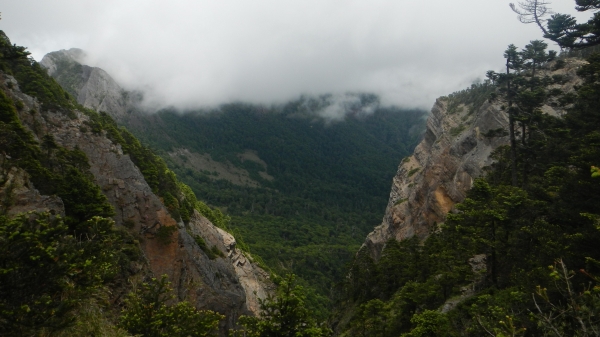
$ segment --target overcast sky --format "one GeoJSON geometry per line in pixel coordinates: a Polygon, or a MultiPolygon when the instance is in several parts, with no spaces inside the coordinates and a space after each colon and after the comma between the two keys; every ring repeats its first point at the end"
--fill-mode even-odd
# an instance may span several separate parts
{"type": "MultiPolygon", "coordinates": [[[[537,26],[520,24],[505,0],[169,0],[0,0],[1,26],[14,43],[28,47],[37,61],[47,52],[75,47],[84,49],[90,57],[89,62],[106,70],[127,89],[144,89],[153,101],[185,108],[218,104],[235,100],[269,104],[297,97],[301,94],[341,93],[351,91],[380,93],[383,103],[430,109],[436,97],[459,90],[484,77],[487,70],[501,70],[503,62],[503,52],[511,42],[521,48],[531,40],[542,38],[537,26]]],[[[557,12],[573,13],[574,0],[555,0],[551,7],[557,12]]]]}

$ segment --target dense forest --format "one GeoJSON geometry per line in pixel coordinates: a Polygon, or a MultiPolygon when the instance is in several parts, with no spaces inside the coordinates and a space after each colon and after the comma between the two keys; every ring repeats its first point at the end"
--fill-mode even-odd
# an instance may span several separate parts
{"type": "Polygon", "coordinates": [[[182,113],[166,109],[130,128],[141,140],[157,151],[181,180],[191,187],[197,196],[211,206],[218,208],[231,219],[225,226],[236,235],[246,249],[262,259],[263,265],[281,276],[292,271],[305,286],[317,290],[308,297],[325,318],[333,284],[344,276],[345,268],[369,231],[380,222],[388,200],[390,182],[402,158],[408,156],[420,138],[424,125],[424,111],[400,109],[395,107],[380,107],[377,95],[356,94],[344,113],[344,120],[328,120],[318,113],[331,106],[335,96],[306,97],[281,105],[267,107],[239,103],[224,105],[215,110],[182,113]],[[191,159],[175,151],[181,147],[200,154],[208,153],[213,160],[247,171],[247,178],[259,184],[253,185],[237,184],[222,178],[213,172],[188,165],[191,159]],[[250,149],[262,162],[246,160],[241,154],[250,149]],[[377,107],[367,113],[365,107],[377,107]]]}

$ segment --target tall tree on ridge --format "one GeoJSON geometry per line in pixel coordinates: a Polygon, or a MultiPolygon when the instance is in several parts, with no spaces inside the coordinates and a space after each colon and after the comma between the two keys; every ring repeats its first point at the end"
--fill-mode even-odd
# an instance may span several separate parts
{"type": "Polygon", "coordinates": [[[509,130],[511,153],[510,151],[511,163],[511,182],[513,186],[517,186],[517,156],[516,147],[517,147],[515,131],[515,116],[517,112],[517,108],[513,105],[518,84],[514,81],[517,73],[522,69],[522,59],[515,45],[510,44],[504,54],[506,61],[506,73],[499,75],[497,80],[500,85],[505,84],[504,88],[501,87],[501,91],[504,91],[507,102],[506,110],[509,117],[509,130]]]}
{"type": "MultiPolygon", "coordinates": [[[[518,6],[512,3],[509,5],[518,15],[519,20],[524,23],[536,23],[544,33],[544,37],[557,43],[561,48],[565,48],[570,50],[577,49],[581,49],[592,46],[600,45],[600,12],[594,13],[590,19],[584,23],[578,23],[575,17],[568,14],[552,13],[547,6],[551,2],[540,0],[525,0],[525,2],[519,2],[518,6]],[[542,18],[548,14],[552,14],[548,20],[542,18]]],[[[600,9],[600,0],[575,0],[576,5],[575,9],[580,12],[600,9]]]]}
{"type": "Polygon", "coordinates": [[[519,2],[518,5],[519,9],[514,3],[510,3],[510,6],[513,11],[518,14],[518,19],[523,23],[527,24],[532,23],[536,23],[545,34],[549,34],[543,25],[546,20],[543,18],[548,14],[552,14],[551,10],[548,6],[551,2],[540,0],[526,0],[523,2],[519,2]]]}
{"type": "Polygon", "coordinates": [[[520,53],[522,61],[523,72],[518,75],[520,80],[523,84],[520,89],[515,94],[515,106],[519,109],[515,116],[521,127],[522,165],[522,182],[523,186],[527,184],[528,166],[527,154],[528,148],[528,142],[531,138],[531,133],[534,128],[535,120],[539,119],[541,112],[540,108],[545,104],[549,97],[548,91],[546,87],[554,82],[548,76],[542,77],[538,73],[542,66],[556,57],[556,51],[546,52],[547,44],[540,40],[535,40],[530,42],[520,53]]]}

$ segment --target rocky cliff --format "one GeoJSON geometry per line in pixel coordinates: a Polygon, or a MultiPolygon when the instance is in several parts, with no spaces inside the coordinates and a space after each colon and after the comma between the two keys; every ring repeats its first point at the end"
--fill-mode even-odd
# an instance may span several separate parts
{"type": "MultiPolygon", "coordinates": [[[[426,132],[413,154],[402,161],[393,180],[390,196],[382,224],[376,227],[367,237],[364,244],[374,258],[378,258],[386,242],[390,239],[402,240],[416,235],[421,238],[425,238],[441,224],[456,203],[460,203],[464,199],[474,180],[482,175],[485,167],[493,163],[491,155],[494,150],[501,146],[509,144],[508,129],[508,114],[501,109],[505,102],[499,101],[492,103],[487,99],[494,88],[490,85],[474,85],[470,89],[437,99],[428,118],[426,132]]],[[[552,63],[542,75],[560,75],[564,77],[565,83],[556,86],[565,91],[571,91],[580,81],[575,72],[583,61],[568,58],[564,67],[552,70],[552,63]]],[[[559,115],[563,113],[561,109],[544,106],[542,110],[547,114],[559,115]]]]}
{"type": "MultiPolygon", "coordinates": [[[[123,153],[121,146],[108,139],[105,131],[93,132],[89,127],[91,117],[78,110],[64,111],[47,107],[34,98],[23,93],[14,77],[0,71],[0,89],[19,106],[18,111],[21,122],[33,135],[38,142],[46,135],[52,135],[58,145],[70,149],[78,148],[86,154],[95,182],[102,190],[116,211],[114,218],[116,225],[125,227],[137,239],[145,260],[145,265],[132,266],[132,273],[138,275],[147,270],[156,276],[167,274],[180,300],[186,299],[200,309],[211,309],[227,315],[227,320],[222,325],[222,331],[227,331],[240,314],[256,314],[258,310],[258,299],[265,297],[272,288],[268,273],[261,269],[244,253],[238,249],[234,238],[195,211],[186,224],[171,215],[159,197],[155,195],[145,180],[143,175],[128,155],[123,153]],[[159,242],[156,237],[158,229],[169,226],[176,228],[167,244],[159,242]],[[210,257],[197,243],[198,237],[202,238],[208,247],[216,247],[222,254],[210,257]]],[[[0,195],[3,201],[1,205],[4,213],[9,215],[27,211],[49,211],[56,214],[64,214],[64,205],[59,197],[41,195],[29,180],[26,172],[11,165],[9,156],[0,155],[0,195]]],[[[95,96],[83,95],[87,102],[96,102],[109,111],[111,105],[95,96]]],[[[89,78],[101,73],[92,69],[88,80],[80,83],[89,83],[89,78]]]]}
{"type": "Polygon", "coordinates": [[[83,50],[75,48],[67,50],[62,50],[45,55],[39,63],[48,70],[49,75],[55,78],[61,85],[68,92],[82,105],[93,110],[109,112],[112,117],[119,122],[123,121],[132,113],[136,111],[136,105],[141,99],[141,94],[127,91],[121,88],[108,73],[101,69],[96,67],[91,67],[84,64],[86,56],[83,50]]]}
{"type": "MultiPolygon", "coordinates": [[[[85,65],[85,54],[82,50],[73,48],[69,50],[63,50],[47,54],[40,62],[57,81],[76,98],[78,102],[85,107],[98,111],[104,111],[121,124],[128,125],[142,119],[153,118],[142,114],[138,107],[141,100],[141,94],[124,90],[110,75],[100,68],[85,65]]],[[[256,314],[258,311],[258,298],[264,298],[271,287],[267,273],[248,260],[244,254],[236,247],[236,242],[232,235],[216,227],[200,214],[195,213],[190,222],[192,236],[201,235],[209,246],[218,246],[222,252],[226,253],[235,271],[234,283],[242,286],[246,299],[246,308],[256,314]]],[[[127,203],[117,189],[115,196],[125,208],[121,209],[121,219],[134,219],[136,214],[130,210],[127,214],[126,207],[127,203]]],[[[116,185],[123,184],[125,180],[121,177],[114,176],[109,183],[116,185]]],[[[154,219],[143,219],[148,227],[154,219]]],[[[143,191],[144,201],[148,202],[147,191],[143,191]]],[[[220,271],[216,270],[215,275],[223,275],[220,271]]],[[[129,190],[125,187],[120,186],[120,189],[129,190]]],[[[187,244],[193,245],[193,240],[187,244]]]]}

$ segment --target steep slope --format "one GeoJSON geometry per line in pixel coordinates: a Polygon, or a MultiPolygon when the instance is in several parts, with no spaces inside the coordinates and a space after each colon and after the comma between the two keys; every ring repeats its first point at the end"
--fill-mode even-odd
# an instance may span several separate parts
{"type": "MultiPolygon", "coordinates": [[[[60,51],[47,54],[42,61],[52,75],[67,89],[72,87],[69,77],[81,79],[76,94],[82,104],[97,110],[99,105],[83,99],[94,94],[126,105],[128,114],[121,116],[118,111],[115,118],[145,143],[158,150],[171,169],[205,201],[227,213],[231,218],[230,227],[252,252],[262,257],[266,265],[281,274],[294,272],[319,292],[319,306],[325,306],[333,284],[343,277],[345,264],[350,261],[366,235],[381,218],[387,201],[388,182],[393,177],[398,160],[409,154],[418,141],[424,125],[424,111],[382,106],[376,96],[367,94],[327,95],[300,98],[280,105],[267,106],[238,103],[225,104],[213,109],[182,112],[174,109],[165,109],[152,114],[143,114],[131,103],[120,100],[118,85],[109,90],[96,84],[86,73],[80,59],[73,56],[73,51],[60,51]]],[[[103,82],[116,84],[108,76],[103,82]]],[[[109,75],[97,69],[97,74],[109,75]]]]}
{"type": "MultiPolygon", "coordinates": [[[[508,114],[502,110],[505,102],[488,102],[489,94],[494,90],[491,85],[481,84],[436,100],[427,122],[427,128],[423,139],[416,148],[413,154],[402,161],[394,178],[386,211],[381,225],[377,226],[367,237],[364,244],[374,258],[378,259],[387,240],[394,238],[400,241],[416,235],[420,238],[424,238],[437,229],[437,225],[444,222],[448,213],[456,203],[463,201],[475,178],[480,177],[484,172],[484,168],[495,162],[491,155],[494,150],[509,143],[508,132],[508,114]]],[[[574,59],[568,59],[564,67],[557,70],[545,70],[544,76],[560,75],[565,77],[565,83],[557,87],[569,93],[581,80],[576,75],[576,70],[585,62],[574,59]]],[[[545,105],[542,110],[549,115],[561,115],[564,111],[545,105]]]]}
{"type": "Polygon", "coordinates": [[[73,48],[68,50],[63,50],[45,55],[45,57],[39,63],[48,70],[48,74],[56,79],[66,91],[74,97],[82,106],[98,111],[110,111],[113,118],[120,122],[124,120],[135,108],[136,104],[140,99],[139,95],[124,90],[102,69],[95,67],[91,67],[84,64],[85,54],[81,49],[73,48]]]}
{"type": "MultiPolygon", "coordinates": [[[[34,71],[41,70],[34,61],[31,72],[23,62],[17,64],[13,70],[4,68],[0,73],[0,90],[15,104],[20,121],[38,144],[54,141],[56,146],[72,150],[82,151],[86,156],[93,179],[116,211],[113,218],[117,227],[124,228],[138,240],[146,266],[132,266],[132,273],[141,276],[146,269],[156,276],[168,274],[179,300],[187,300],[199,308],[215,310],[226,315],[228,319],[222,323],[222,331],[232,328],[237,317],[242,314],[256,314],[258,310],[258,298],[264,298],[271,287],[268,274],[259,268],[237,248],[235,239],[229,234],[214,225],[197,211],[193,211],[185,223],[166,206],[163,198],[159,198],[147,182],[143,172],[134,164],[131,157],[115,139],[114,128],[107,132],[107,124],[100,123],[99,115],[69,102],[67,95],[65,103],[55,102],[43,96],[33,97],[41,81],[50,81],[34,71]],[[211,257],[197,244],[198,238],[202,238],[206,246],[218,250],[222,257],[211,257]],[[40,79],[35,84],[20,75],[25,71],[29,71],[40,79]],[[163,233],[167,233],[167,237],[159,238],[163,233]],[[15,78],[24,78],[21,82],[15,78]]],[[[30,181],[26,172],[16,167],[9,154],[3,153],[0,191],[10,203],[3,203],[4,213],[9,216],[30,210],[49,211],[58,214],[65,214],[61,199],[56,196],[46,196],[39,193],[30,181]]],[[[2,33],[3,46],[11,45],[7,37],[2,33]]]]}

